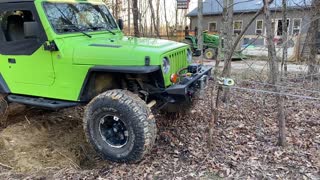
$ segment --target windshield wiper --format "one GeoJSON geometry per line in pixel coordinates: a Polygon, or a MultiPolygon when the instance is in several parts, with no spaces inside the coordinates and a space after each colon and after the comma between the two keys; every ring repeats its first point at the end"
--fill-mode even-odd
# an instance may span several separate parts
{"type": "Polygon", "coordinates": [[[111,29],[107,27],[106,30],[114,35],[116,35],[116,32],[115,34],[112,30],[111,32],[111,29]]]}
{"type": "Polygon", "coordinates": [[[103,29],[109,31],[107,32],[114,34],[112,35],[116,35],[117,34],[113,32],[110,28],[101,26],[93,26],[89,28],[94,30],[103,29]]]}
{"type": "Polygon", "coordinates": [[[73,29],[85,35],[90,38],[91,38],[93,37],[79,28],[79,27],[72,23],[72,21],[68,19],[65,15],[61,10],[62,9],[58,8],[55,4],[55,6],[60,13],[63,17],[63,21],[64,19],[68,24],[68,25],[72,26],[73,29]]]}

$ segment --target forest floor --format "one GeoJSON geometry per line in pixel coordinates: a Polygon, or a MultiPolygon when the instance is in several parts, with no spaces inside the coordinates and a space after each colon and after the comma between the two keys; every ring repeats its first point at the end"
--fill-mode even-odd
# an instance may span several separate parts
{"type": "MultiPolygon", "coordinates": [[[[243,179],[320,179],[320,102],[316,100],[309,100],[293,98],[286,98],[285,102],[287,134],[287,146],[283,147],[277,146],[277,135],[278,131],[276,117],[275,99],[272,95],[236,89],[231,90],[230,100],[219,108],[220,113],[219,120],[215,123],[213,141],[214,139],[214,147],[208,147],[208,126],[211,119],[211,98],[212,83],[202,97],[195,101],[193,106],[183,114],[177,114],[176,116],[156,115],[158,132],[156,143],[150,154],[137,164],[119,164],[106,161],[97,156],[85,139],[82,126],[82,115],[84,107],[71,108],[54,112],[36,109],[27,109],[14,116],[10,116],[8,122],[2,122],[0,129],[0,179],[138,179],[218,179],[222,178],[243,179]]],[[[245,89],[256,89],[257,85],[242,81],[237,82],[236,86],[245,89]]],[[[298,84],[294,88],[306,88],[311,83],[304,79],[302,83],[295,79],[292,83],[298,84]]],[[[316,91],[303,91],[303,96],[319,97],[316,91]]],[[[234,74],[235,77],[246,78],[250,75],[234,74]]],[[[256,80],[251,75],[249,81],[256,80]]]]}

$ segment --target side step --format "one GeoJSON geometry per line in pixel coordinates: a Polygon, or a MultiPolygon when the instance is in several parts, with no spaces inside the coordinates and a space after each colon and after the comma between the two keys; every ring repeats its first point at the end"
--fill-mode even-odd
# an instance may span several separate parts
{"type": "Polygon", "coordinates": [[[74,102],[58,100],[47,99],[43,98],[26,96],[18,95],[8,95],[7,97],[9,102],[14,102],[27,105],[39,107],[49,109],[53,109],[53,110],[70,107],[76,106],[81,104],[77,102],[74,102]]]}

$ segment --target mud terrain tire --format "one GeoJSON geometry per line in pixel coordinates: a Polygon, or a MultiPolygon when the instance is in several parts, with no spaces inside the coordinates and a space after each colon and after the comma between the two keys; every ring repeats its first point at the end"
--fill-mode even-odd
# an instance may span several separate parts
{"type": "Polygon", "coordinates": [[[1,96],[0,94],[0,125],[6,123],[8,112],[7,114],[8,104],[6,100],[5,100],[4,96],[1,96]]]}
{"type": "Polygon", "coordinates": [[[134,163],[140,161],[151,149],[154,144],[156,136],[156,125],[154,117],[144,101],[140,99],[137,95],[125,90],[110,90],[95,97],[87,106],[84,116],[84,129],[88,140],[93,146],[96,151],[105,159],[116,162],[125,162],[134,163]],[[112,134],[117,134],[113,136],[112,134]]]}

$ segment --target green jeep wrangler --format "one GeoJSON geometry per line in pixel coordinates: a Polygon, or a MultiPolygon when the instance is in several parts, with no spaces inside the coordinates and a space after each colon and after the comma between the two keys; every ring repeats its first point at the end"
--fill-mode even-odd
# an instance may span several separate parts
{"type": "Polygon", "coordinates": [[[207,66],[192,63],[192,53],[188,45],[165,40],[143,38],[127,37],[122,33],[123,21],[119,20],[117,24],[109,11],[102,1],[46,0],[0,0],[0,91],[3,103],[0,112],[5,113],[4,103],[18,103],[36,107],[54,110],[64,108],[87,104],[83,119],[85,132],[88,140],[102,157],[109,160],[119,162],[136,162],[142,159],[144,155],[150,151],[155,141],[156,135],[156,123],[151,111],[165,110],[173,112],[191,102],[192,97],[197,90],[205,87],[212,68],[207,66]]]}

